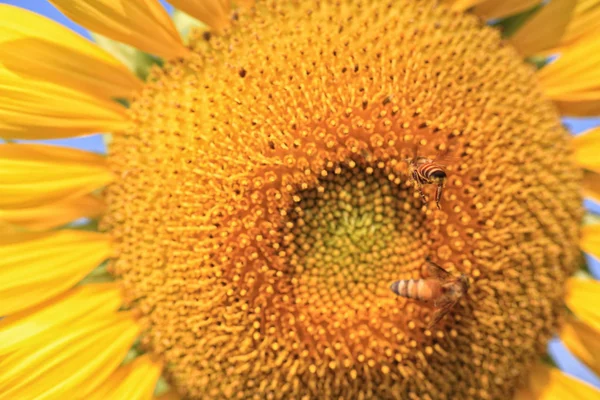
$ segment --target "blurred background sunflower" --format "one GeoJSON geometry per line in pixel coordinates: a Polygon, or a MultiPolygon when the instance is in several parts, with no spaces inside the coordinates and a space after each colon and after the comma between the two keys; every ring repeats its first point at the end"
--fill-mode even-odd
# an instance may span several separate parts
{"type": "Polygon", "coordinates": [[[548,340],[556,337],[593,372],[600,375],[600,287],[585,261],[600,255],[600,226],[593,212],[600,200],[600,128],[571,137],[564,118],[600,116],[600,0],[521,0],[283,1],[171,0],[172,16],[157,0],[50,1],[64,16],[92,32],[93,43],[54,21],[13,5],[0,4],[0,176],[0,399],[196,399],[368,399],[599,399],[599,389],[556,368],[561,361],[546,354],[548,340]],[[447,317],[430,329],[431,309],[391,294],[390,281],[420,277],[420,267],[428,256],[454,274],[467,274],[472,288],[447,317]],[[422,202],[407,172],[406,157],[449,155],[442,209],[422,202]],[[71,139],[101,132],[107,145],[107,155],[72,148],[71,139]]]}

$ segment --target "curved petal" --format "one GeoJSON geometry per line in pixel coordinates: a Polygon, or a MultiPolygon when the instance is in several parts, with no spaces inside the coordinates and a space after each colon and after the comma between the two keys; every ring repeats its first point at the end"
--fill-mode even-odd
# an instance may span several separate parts
{"type": "Polygon", "coordinates": [[[93,218],[99,216],[104,211],[104,203],[96,196],[90,194],[82,197],[69,198],[45,205],[41,205],[36,207],[19,209],[0,209],[0,221],[34,230],[45,230],[57,227],[83,217],[88,217],[93,218]]]}
{"type": "Polygon", "coordinates": [[[61,230],[56,232],[44,233],[21,233],[0,236],[0,315],[5,316],[32,307],[65,291],[72,287],[110,255],[110,243],[107,235],[95,232],[61,230]]]}
{"type": "Polygon", "coordinates": [[[105,36],[131,45],[149,53],[168,58],[173,58],[186,55],[189,51],[184,46],[169,16],[157,0],[96,0],[92,2],[65,0],[49,0],[54,5],[68,17],[74,21],[95,32],[105,36]]]}
{"type": "Polygon", "coordinates": [[[490,19],[501,18],[516,14],[527,10],[540,3],[543,0],[486,0],[473,8],[473,13],[484,19],[490,19]]]}
{"type": "Polygon", "coordinates": [[[106,165],[105,159],[99,155],[79,150],[46,145],[22,144],[1,144],[0,150],[0,209],[21,209],[48,205],[59,201],[83,196],[108,183],[112,180],[112,176],[106,165]]]}
{"type": "Polygon", "coordinates": [[[587,117],[600,115],[600,93],[595,93],[577,93],[560,95],[553,99],[554,103],[562,115],[577,117],[587,117]]]}
{"type": "Polygon", "coordinates": [[[567,284],[567,294],[565,300],[568,307],[580,320],[597,331],[600,331],[600,308],[597,306],[600,298],[600,282],[590,279],[570,278],[567,284]]]}
{"type": "Polygon", "coordinates": [[[573,15],[567,26],[566,30],[558,47],[567,47],[572,45],[579,40],[589,35],[593,34],[597,35],[600,31],[600,0],[577,0],[573,15]]]}
{"type": "Polygon", "coordinates": [[[17,399],[34,399],[78,398],[80,386],[85,383],[90,388],[95,388],[112,373],[123,359],[139,333],[139,327],[129,314],[114,313],[101,319],[96,318],[65,327],[59,332],[51,331],[40,340],[28,347],[21,348],[0,361],[0,400],[17,399]]]}
{"type": "Polygon", "coordinates": [[[598,127],[587,131],[572,138],[572,143],[575,149],[575,155],[574,153],[575,162],[583,168],[596,172],[600,172],[600,127],[598,127]]]}
{"type": "Polygon", "coordinates": [[[580,116],[593,115],[600,111],[600,43],[594,35],[582,40],[575,45],[564,50],[558,59],[537,72],[537,76],[546,95],[557,103],[561,112],[567,115],[576,115],[580,116]],[[580,108],[575,108],[574,104],[580,108]]]}
{"type": "Polygon", "coordinates": [[[99,97],[109,99],[117,97],[129,97],[132,91],[142,88],[142,83],[123,65],[110,55],[87,40],[59,24],[27,10],[8,5],[0,5],[0,14],[4,17],[0,29],[0,58],[4,67],[15,74],[37,80],[51,82],[99,97]]]}
{"type": "Polygon", "coordinates": [[[230,24],[231,12],[231,5],[229,0],[168,0],[173,6],[181,10],[195,18],[205,23],[213,29],[219,32],[223,31],[230,24]]]}
{"type": "Polygon", "coordinates": [[[516,393],[513,399],[514,400],[536,400],[537,398],[533,392],[528,388],[520,388],[516,393]]]}
{"type": "MultiPolygon", "coordinates": [[[[582,228],[582,235],[580,245],[581,249],[585,252],[599,259],[600,259],[600,224],[594,224],[590,225],[587,225],[582,228]]],[[[600,292],[598,295],[600,296],[600,292]]]]}
{"type": "Polygon", "coordinates": [[[584,173],[583,186],[583,192],[585,197],[589,198],[598,203],[600,203],[600,174],[592,172],[587,171],[584,173]]]}
{"type": "Polygon", "coordinates": [[[581,400],[597,400],[600,395],[600,391],[592,386],[566,374],[555,368],[548,367],[544,365],[538,365],[531,371],[529,382],[530,384],[529,389],[534,399],[540,400],[576,399],[581,400]]]}
{"type": "Polygon", "coordinates": [[[127,128],[126,109],[115,102],[107,99],[103,99],[63,86],[52,83],[26,79],[8,71],[4,67],[0,67],[0,124],[0,137],[8,139],[38,139],[61,138],[79,136],[96,132],[117,132],[122,131],[127,128]]]}
{"type": "Polygon", "coordinates": [[[81,392],[84,398],[91,400],[103,400],[107,399],[116,400],[146,400],[151,398],[155,388],[158,379],[162,371],[162,364],[154,361],[148,355],[144,355],[137,358],[132,362],[116,370],[102,385],[92,392],[81,392]]]}
{"type": "Polygon", "coordinates": [[[560,338],[568,349],[594,372],[600,375],[600,332],[593,329],[581,322],[573,319],[563,326],[560,334],[560,338]]]}
{"type": "Polygon", "coordinates": [[[524,24],[509,40],[523,56],[529,56],[556,46],[560,41],[574,12],[575,6],[575,1],[571,0],[552,0],[528,20],[524,24]]]}
{"type": "Polygon", "coordinates": [[[0,321],[0,358],[17,350],[31,345],[33,341],[42,337],[52,330],[60,330],[69,324],[83,319],[98,318],[103,318],[118,310],[122,302],[119,289],[115,283],[107,283],[103,284],[94,284],[81,286],[70,290],[59,296],[43,302],[32,308],[9,316],[0,321]]]}

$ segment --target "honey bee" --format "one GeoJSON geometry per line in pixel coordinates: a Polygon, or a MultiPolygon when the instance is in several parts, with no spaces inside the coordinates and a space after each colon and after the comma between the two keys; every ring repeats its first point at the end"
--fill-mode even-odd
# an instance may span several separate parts
{"type": "Polygon", "coordinates": [[[437,185],[436,189],[435,198],[437,208],[441,209],[440,203],[444,187],[447,179],[447,175],[444,167],[433,160],[426,157],[417,157],[413,159],[411,158],[406,160],[409,166],[409,171],[413,180],[416,184],[419,192],[424,203],[427,203],[427,199],[423,192],[423,185],[428,184],[433,184],[437,185]]]}
{"type": "Polygon", "coordinates": [[[433,306],[435,310],[431,321],[428,325],[428,329],[441,320],[467,292],[470,286],[467,275],[462,274],[457,278],[453,276],[443,268],[428,259],[422,268],[426,279],[416,279],[394,281],[389,288],[396,294],[403,297],[416,300],[433,306]]]}

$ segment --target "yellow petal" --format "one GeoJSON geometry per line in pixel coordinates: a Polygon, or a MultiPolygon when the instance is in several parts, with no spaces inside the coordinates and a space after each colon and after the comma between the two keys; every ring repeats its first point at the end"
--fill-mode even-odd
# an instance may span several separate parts
{"type": "Polygon", "coordinates": [[[103,99],[60,85],[23,78],[1,67],[0,72],[0,126],[0,137],[7,139],[43,139],[73,137],[101,131],[108,132],[117,132],[122,131],[127,128],[126,110],[115,102],[107,99],[103,99]]]}
{"type": "Polygon", "coordinates": [[[110,182],[112,177],[106,166],[106,161],[102,156],[88,152],[69,148],[45,145],[23,144],[1,144],[0,149],[0,193],[0,209],[20,209],[48,205],[59,201],[83,196],[110,182]]]}
{"type": "Polygon", "coordinates": [[[589,35],[598,35],[600,32],[600,0],[577,0],[573,15],[562,38],[559,46],[562,47],[571,46],[577,41],[589,35]]]}
{"type": "Polygon", "coordinates": [[[600,203],[600,174],[595,173],[587,171],[584,173],[583,186],[583,192],[585,197],[589,198],[598,203],[600,203]]]}
{"type": "Polygon", "coordinates": [[[22,348],[0,360],[0,400],[27,399],[74,399],[79,397],[79,387],[85,383],[91,388],[95,388],[115,370],[124,357],[139,333],[139,327],[129,314],[114,313],[101,319],[86,320],[78,324],[68,326],[59,334],[45,335],[45,340],[36,342],[34,346],[22,348]]]}
{"type": "Polygon", "coordinates": [[[569,115],[575,115],[584,116],[599,110],[600,98],[600,41],[594,37],[579,41],[575,45],[564,50],[557,60],[541,69],[537,74],[541,85],[546,95],[559,104],[560,109],[569,115]],[[573,105],[577,105],[580,109],[574,108],[573,105]],[[564,107],[560,106],[564,102],[564,107]]]}
{"type": "Polygon", "coordinates": [[[572,143],[575,149],[574,158],[575,162],[583,168],[596,172],[600,172],[600,126],[587,131],[572,138],[572,143]]]}
{"type": "Polygon", "coordinates": [[[0,26],[0,58],[4,67],[15,74],[38,80],[51,82],[107,99],[118,97],[129,97],[132,91],[142,88],[142,83],[123,65],[110,55],[84,38],[61,25],[41,16],[26,10],[8,5],[0,5],[0,14],[4,17],[0,26]]]}
{"type": "Polygon", "coordinates": [[[48,233],[21,233],[0,236],[0,315],[5,316],[32,307],[65,291],[73,286],[110,255],[110,243],[107,235],[95,232],[61,230],[48,233]]]}
{"type": "Polygon", "coordinates": [[[557,96],[553,99],[554,103],[562,115],[577,117],[587,117],[600,115],[600,95],[592,93],[584,94],[575,93],[575,94],[557,96]]]}
{"type": "Polygon", "coordinates": [[[535,395],[529,388],[520,388],[516,393],[513,399],[514,400],[536,400],[537,397],[535,395]]]}
{"type": "Polygon", "coordinates": [[[598,305],[600,298],[600,283],[592,279],[570,278],[567,284],[567,294],[565,300],[568,307],[579,319],[597,331],[600,331],[600,308],[598,305]]]}
{"type": "Polygon", "coordinates": [[[0,220],[0,235],[8,234],[12,233],[19,232],[19,228],[11,224],[4,221],[0,220]]]}
{"type": "Polygon", "coordinates": [[[529,56],[556,46],[560,41],[566,29],[575,8],[575,0],[552,0],[528,20],[524,24],[509,40],[523,56],[529,56]]]}
{"type": "Polygon", "coordinates": [[[168,0],[173,6],[181,10],[195,18],[205,23],[217,32],[220,32],[230,24],[231,14],[231,6],[229,0],[168,0]]]}
{"type": "Polygon", "coordinates": [[[572,319],[569,323],[565,324],[561,330],[560,337],[567,348],[580,360],[598,375],[600,375],[600,332],[593,329],[581,322],[572,319]]]}
{"type": "Polygon", "coordinates": [[[527,10],[540,3],[543,0],[487,0],[474,7],[473,13],[484,19],[490,19],[501,18],[516,14],[527,10]]]}
{"type": "Polygon", "coordinates": [[[45,230],[63,225],[80,218],[85,217],[93,218],[98,216],[104,211],[104,203],[96,196],[90,194],[85,196],[60,200],[54,203],[31,208],[17,209],[0,209],[0,221],[34,230],[45,230]]]}
{"type": "MultiPolygon", "coordinates": [[[[585,252],[592,255],[600,260],[600,224],[593,224],[591,225],[587,225],[582,228],[580,247],[585,252]]],[[[598,295],[600,301],[600,292],[598,295]]]]}
{"type": "Polygon", "coordinates": [[[86,318],[104,318],[118,309],[122,302],[119,289],[115,283],[107,283],[103,284],[94,284],[77,287],[27,310],[9,316],[0,321],[0,358],[19,349],[31,345],[33,340],[49,333],[50,330],[63,329],[68,324],[86,318]]]}
{"type": "Polygon", "coordinates": [[[533,398],[537,400],[560,400],[564,399],[591,400],[598,400],[600,397],[600,391],[588,384],[566,374],[555,368],[539,365],[531,371],[529,380],[530,384],[529,389],[534,396],[533,398]]]}
{"type": "Polygon", "coordinates": [[[116,400],[146,400],[151,398],[157,382],[162,370],[162,366],[159,362],[154,362],[147,354],[137,358],[131,363],[121,367],[114,373],[98,388],[88,395],[83,393],[85,398],[89,400],[103,400],[107,399],[116,400]]]}
{"type": "Polygon", "coordinates": [[[98,0],[92,1],[50,0],[56,7],[72,20],[95,32],[118,41],[129,44],[141,50],[166,58],[173,58],[186,55],[189,51],[184,46],[174,26],[167,13],[157,0],[98,0]]]}

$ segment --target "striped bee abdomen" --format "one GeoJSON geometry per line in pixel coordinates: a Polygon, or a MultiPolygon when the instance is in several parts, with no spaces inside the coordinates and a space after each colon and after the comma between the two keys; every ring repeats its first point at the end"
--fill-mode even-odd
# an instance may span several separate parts
{"type": "Polygon", "coordinates": [[[442,167],[434,163],[427,163],[418,166],[416,170],[419,177],[425,182],[430,182],[435,179],[439,180],[447,177],[446,173],[442,167]]]}
{"type": "Polygon", "coordinates": [[[390,289],[396,294],[403,297],[420,301],[428,302],[441,293],[441,284],[438,280],[426,279],[411,279],[409,280],[401,280],[393,282],[390,286],[390,289]]]}
{"type": "Polygon", "coordinates": [[[393,282],[390,287],[393,292],[400,296],[417,300],[421,300],[419,293],[419,286],[422,286],[422,280],[417,280],[411,279],[409,280],[401,280],[393,282]]]}

